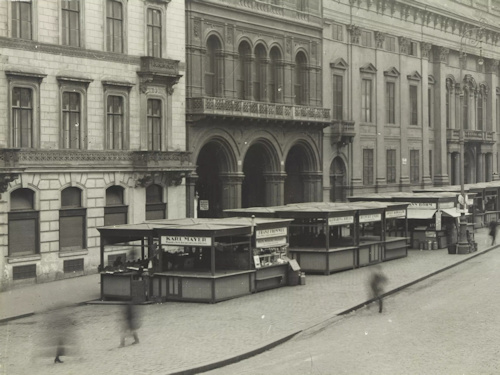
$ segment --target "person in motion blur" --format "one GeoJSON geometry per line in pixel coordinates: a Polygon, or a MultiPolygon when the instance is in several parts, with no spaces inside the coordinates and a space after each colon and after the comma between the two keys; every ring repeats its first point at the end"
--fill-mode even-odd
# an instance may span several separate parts
{"type": "Polygon", "coordinates": [[[123,312],[123,325],[122,329],[120,347],[125,346],[125,341],[127,336],[131,336],[134,338],[134,342],[132,344],[139,344],[139,339],[137,334],[137,330],[139,326],[139,322],[138,315],[136,310],[136,306],[129,301],[125,306],[123,312]]]}
{"type": "Polygon", "coordinates": [[[495,221],[491,221],[489,225],[489,230],[490,228],[489,235],[492,239],[492,241],[491,246],[493,246],[495,244],[496,240],[497,229],[498,223],[495,221]]]}
{"type": "Polygon", "coordinates": [[[372,298],[377,300],[379,308],[379,313],[382,313],[383,309],[383,301],[384,287],[388,280],[381,270],[380,266],[375,266],[370,277],[369,281],[369,285],[372,296],[372,298]]]}

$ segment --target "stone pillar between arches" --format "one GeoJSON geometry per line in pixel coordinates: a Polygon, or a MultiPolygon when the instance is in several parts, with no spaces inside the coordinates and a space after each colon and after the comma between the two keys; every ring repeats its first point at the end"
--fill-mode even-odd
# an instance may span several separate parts
{"type": "Polygon", "coordinates": [[[197,203],[195,203],[195,197],[197,200],[196,193],[196,184],[198,177],[197,173],[192,172],[186,179],[186,216],[191,218],[196,217],[197,209],[197,203]]]}
{"type": "Polygon", "coordinates": [[[228,209],[241,208],[242,197],[241,196],[242,189],[242,185],[244,178],[244,174],[239,172],[233,173],[221,173],[220,176],[222,188],[222,210],[228,209]]]}
{"type": "Polygon", "coordinates": [[[322,201],[322,172],[309,172],[303,174],[304,192],[304,198],[305,202],[318,202],[322,201]]]}
{"type": "Polygon", "coordinates": [[[265,206],[278,206],[284,204],[284,191],[285,181],[287,174],[283,172],[277,172],[273,173],[264,173],[265,183],[266,184],[265,189],[266,194],[265,201],[265,206]]]}

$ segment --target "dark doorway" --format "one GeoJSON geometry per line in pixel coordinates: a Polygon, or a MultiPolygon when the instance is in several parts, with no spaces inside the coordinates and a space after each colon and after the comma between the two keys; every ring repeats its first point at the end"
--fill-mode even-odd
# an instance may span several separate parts
{"type": "Polygon", "coordinates": [[[285,204],[305,202],[304,185],[305,185],[304,176],[306,156],[303,148],[299,146],[294,146],[288,154],[285,165],[285,169],[287,176],[285,180],[285,187],[284,185],[285,193],[284,202],[285,204]]]}
{"type": "Polygon", "coordinates": [[[330,188],[331,186],[330,195],[330,201],[335,202],[341,202],[346,200],[346,170],[344,162],[340,157],[336,157],[333,161],[331,165],[330,172],[330,188]]]}
{"type": "Polygon", "coordinates": [[[266,157],[268,156],[268,151],[261,145],[257,144],[250,147],[245,157],[243,168],[244,178],[242,188],[242,208],[250,207],[265,206],[266,204],[266,193],[264,173],[267,169],[266,157]]]}
{"type": "Polygon", "coordinates": [[[212,142],[203,147],[198,157],[197,164],[197,168],[196,172],[198,176],[196,184],[196,188],[199,198],[197,210],[198,210],[198,217],[222,217],[222,185],[220,175],[223,163],[226,159],[223,149],[219,144],[212,142]]]}

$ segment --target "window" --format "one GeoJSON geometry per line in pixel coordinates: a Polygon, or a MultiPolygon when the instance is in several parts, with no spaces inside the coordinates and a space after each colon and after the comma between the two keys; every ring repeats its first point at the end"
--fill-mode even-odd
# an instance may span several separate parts
{"type": "Polygon", "coordinates": [[[148,99],[147,110],[148,141],[148,150],[161,151],[162,123],[162,101],[159,99],[148,99]]]}
{"type": "Polygon", "coordinates": [[[428,88],[428,126],[431,127],[432,127],[433,120],[432,122],[433,107],[433,93],[431,88],[428,88]]]}
{"type": "Polygon", "coordinates": [[[146,220],[151,220],[166,219],[166,205],[163,201],[163,188],[159,185],[153,184],[146,188],[146,220]]]}
{"type": "Polygon", "coordinates": [[[18,266],[14,266],[13,269],[13,280],[20,280],[24,279],[35,278],[36,276],[36,264],[29,264],[31,265],[18,266]]]}
{"type": "Polygon", "coordinates": [[[269,90],[268,88],[269,96],[269,100],[273,103],[278,103],[282,102],[283,94],[282,81],[283,83],[283,68],[280,63],[281,59],[281,54],[278,48],[275,47],[271,49],[270,58],[270,67],[269,84],[269,90]]]}
{"type": "Polygon", "coordinates": [[[109,95],[107,98],[107,129],[106,136],[107,149],[123,149],[124,118],[124,104],[123,106],[124,98],[121,96],[109,95]]]}
{"type": "Polygon", "coordinates": [[[66,251],[81,250],[86,248],[86,209],[82,207],[82,192],[79,188],[73,187],[68,187],[61,192],[61,208],[59,212],[59,231],[60,251],[66,251]]]}
{"type": "Polygon", "coordinates": [[[106,19],[107,41],[107,51],[120,53],[124,52],[123,49],[123,23],[124,17],[123,10],[123,6],[121,2],[113,0],[107,0],[106,7],[106,19]]]}
{"type": "Polygon", "coordinates": [[[84,258],[81,258],[77,259],[65,260],[63,263],[63,269],[64,273],[70,273],[74,272],[83,271],[84,269],[84,258]]]}
{"type": "Polygon", "coordinates": [[[370,31],[366,31],[362,30],[361,33],[361,45],[367,47],[372,47],[372,35],[370,31]]]}
{"type": "Polygon", "coordinates": [[[420,181],[419,170],[419,150],[410,150],[410,183],[417,183],[420,181]]]}
{"type": "Polygon", "coordinates": [[[80,0],[62,0],[62,44],[65,45],[80,47],[80,0]]]}
{"type": "Polygon", "coordinates": [[[161,14],[160,10],[148,8],[147,13],[147,28],[148,56],[157,57],[162,57],[161,42],[162,42],[161,37],[162,29],[161,14]]]}
{"type": "Polygon", "coordinates": [[[338,24],[332,24],[332,37],[334,40],[343,41],[343,26],[338,24]]]}
{"type": "Polygon", "coordinates": [[[497,132],[500,132],[500,97],[499,90],[497,87],[496,104],[496,119],[497,127],[496,125],[497,132]]]}
{"type": "Polygon", "coordinates": [[[417,56],[418,54],[418,44],[419,43],[411,41],[409,45],[409,55],[413,56],[417,56]]]}
{"type": "Polygon", "coordinates": [[[386,120],[388,124],[395,124],[395,83],[393,82],[387,82],[386,85],[386,116],[387,116],[386,120]]]}
{"type": "Polygon", "coordinates": [[[76,92],[63,92],[62,120],[63,136],[63,148],[68,149],[80,149],[81,147],[80,127],[81,119],[81,94],[76,92]]]}
{"type": "Polygon", "coordinates": [[[255,48],[254,69],[253,96],[255,101],[266,101],[266,76],[267,64],[266,62],[267,58],[267,54],[265,49],[261,43],[255,48]]]}
{"type": "Polygon", "coordinates": [[[297,11],[298,10],[303,12],[307,10],[306,6],[307,4],[307,0],[296,0],[297,7],[297,11]]]}
{"type": "Polygon", "coordinates": [[[12,91],[12,120],[13,142],[13,147],[22,147],[29,148],[33,147],[33,94],[31,88],[14,87],[12,91]]]}
{"type": "Polygon", "coordinates": [[[483,95],[481,91],[480,91],[477,96],[477,129],[479,130],[483,130],[484,123],[483,107],[483,95]]]}
{"type": "Polygon", "coordinates": [[[220,44],[219,39],[212,35],[207,42],[207,47],[205,69],[205,92],[207,96],[214,97],[220,95],[218,84],[220,71],[218,54],[221,48],[220,44]]]}
{"type": "Polygon", "coordinates": [[[39,253],[39,212],[35,210],[34,201],[35,196],[32,190],[25,188],[20,188],[12,192],[10,196],[10,211],[8,215],[8,230],[9,256],[16,256],[31,255],[39,253]]]}
{"type": "Polygon", "coordinates": [[[333,112],[332,110],[333,119],[338,120],[343,120],[343,76],[339,75],[333,75],[333,112]]]}
{"type": "Polygon", "coordinates": [[[295,104],[300,105],[308,105],[308,87],[307,66],[307,62],[306,58],[304,54],[300,52],[296,55],[295,64],[295,104]]]}
{"type": "Polygon", "coordinates": [[[362,79],[362,101],[361,105],[362,109],[362,122],[372,122],[372,81],[368,79],[362,79]]]}
{"type": "Polygon", "coordinates": [[[469,127],[469,104],[468,106],[469,98],[469,93],[468,89],[464,89],[464,94],[462,100],[463,100],[462,117],[462,128],[464,129],[468,129],[469,127]]]}
{"type": "Polygon", "coordinates": [[[388,149],[387,151],[386,149],[386,160],[387,166],[386,175],[387,183],[395,183],[396,181],[396,150],[392,149],[388,149]]]}
{"type": "Polygon", "coordinates": [[[396,51],[396,38],[392,36],[386,36],[385,41],[385,46],[387,51],[394,52],[396,51]]]}
{"type": "Polygon", "coordinates": [[[32,4],[30,0],[26,0],[22,1],[11,1],[12,23],[12,37],[14,38],[31,40],[32,38],[33,19],[32,18],[32,4]]]}
{"type": "Polygon", "coordinates": [[[247,99],[250,93],[250,81],[249,72],[250,68],[249,64],[250,50],[248,43],[244,42],[239,45],[238,52],[237,70],[236,68],[237,75],[237,99],[247,99]]]}
{"type": "Polygon", "coordinates": [[[374,171],[373,167],[374,163],[373,156],[373,149],[363,149],[363,185],[373,185],[374,179],[374,171]]]}
{"type": "Polygon", "coordinates": [[[417,86],[411,84],[409,88],[410,92],[410,125],[418,125],[418,99],[417,92],[418,94],[417,86]]]}
{"type": "Polygon", "coordinates": [[[106,189],[106,206],[104,212],[104,226],[126,224],[127,222],[128,211],[128,207],[124,203],[124,188],[117,186],[112,186],[106,189]]]}
{"type": "Polygon", "coordinates": [[[433,159],[432,150],[429,150],[429,174],[432,181],[433,173],[433,159]]]}
{"type": "Polygon", "coordinates": [[[446,86],[446,97],[445,101],[446,111],[446,127],[448,130],[451,126],[449,125],[451,124],[450,117],[450,110],[451,112],[450,104],[450,100],[451,90],[448,84],[446,86]]]}

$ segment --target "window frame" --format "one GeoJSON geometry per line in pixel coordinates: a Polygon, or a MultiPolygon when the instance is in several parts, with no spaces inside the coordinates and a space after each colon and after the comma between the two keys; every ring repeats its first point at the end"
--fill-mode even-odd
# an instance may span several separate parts
{"type": "Polygon", "coordinates": [[[88,229],[87,222],[87,210],[84,206],[84,199],[83,195],[84,191],[78,187],[72,186],[68,186],[60,192],[59,226],[59,246],[60,252],[82,251],[87,249],[87,233],[88,229]],[[62,244],[65,233],[64,231],[61,231],[63,218],[67,218],[70,217],[75,218],[77,217],[82,219],[82,232],[81,247],[77,246],[66,246],[63,248],[62,244]],[[67,206],[63,206],[63,192],[71,188],[78,189],[80,195],[79,198],[79,206],[69,205],[67,206]]]}
{"type": "Polygon", "coordinates": [[[397,50],[396,38],[395,36],[387,35],[385,38],[384,42],[385,44],[385,50],[389,52],[396,52],[397,50]]]}
{"type": "Polygon", "coordinates": [[[373,34],[371,31],[367,30],[361,30],[360,38],[360,42],[361,46],[369,48],[371,48],[373,47],[373,43],[372,38],[373,40],[373,34]]]}
{"type": "Polygon", "coordinates": [[[126,196],[126,189],[119,185],[110,185],[105,190],[105,196],[104,219],[104,226],[115,225],[127,224],[129,222],[128,211],[128,206],[126,196]],[[108,190],[115,187],[120,189],[122,195],[120,204],[108,204],[108,190]],[[109,216],[107,218],[106,215],[113,215],[114,214],[124,214],[125,219],[125,223],[116,223],[112,220],[110,223],[109,216]]]}
{"type": "Polygon", "coordinates": [[[152,218],[148,219],[148,212],[154,212],[163,211],[163,215],[162,219],[166,219],[167,217],[167,203],[163,201],[165,200],[165,191],[164,187],[158,184],[152,184],[146,188],[146,194],[145,215],[145,219],[146,221],[151,220],[156,220],[159,218],[152,218]],[[151,187],[152,186],[156,186],[160,188],[160,201],[156,201],[148,202],[148,198],[147,189],[151,187]]]}
{"type": "Polygon", "coordinates": [[[163,34],[165,22],[163,9],[154,6],[148,5],[145,12],[145,32],[146,44],[145,42],[146,55],[151,57],[162,58],[163,53],[166,49],[164,45],[163,45],[165,38],[163,34]],[[160,25],[149,24],[149,17],[150,11],[154,13],[155,12],[159,12],[159,19],[161,23],[160,25]],[[159,29],[159,36],[158,49],[159,47],[158,55],[155,54],[154,50],[154,36],[152,31],[159,29]],[[150,35],[150,28],[153,36],[150,44],[149,33],[150,35]],[[151,44],[151,49],[149,48],[151,44]]]}
{"type": "Polygon", "coordinates": [[[390,81],[386,81],[386,123],[388,124],[395,125],[396,123],[396,82],[391,80],[390,81]],[[389,87],[392,87],[392,102],[391,99],[390,92],[389,87]]]}
{"type": "Polygon", "coordinates": [[[390,149],[386,149],[386,181],[388,184],[392,184],[397,182],[397,157],[396,153],[397,153],[396,149],[392,148],[388,148],[390,149]]]}
{"type": "Polygon", "coordinates": [[[79,48],[83,48],[83,32],[82,28],[84,24],[83,14],[84,8],[84,2],[79,0],[69,0],[67,4],[78,4],[78,11],[73,10],[64,8],[65,0],[60,0],[60,22],[60,43],[61,45],[79,48]],[[78,25],[77,31],[78,35],[76,38],[78,44],[73,44],[71,38],[71,27],[65,28],[64,21],[66,17],[66,13],[70,14],[69,12],[77,13],[78,25]],[[66,34],[69,33],[69,36],[66,34]],[[65,39],[68,38],[68,40],[65,39]]]}
{"type": "Polygon", "coordinates": [[[103,94],[103,106],[104,110],[103,115],[103,124],[105,124],[105,133],[103,141],[104,147],[107,150],[117,150],[119,149],[110,148],[108,141],[108,119],[107,104],[109,96],[115,96],[122,97],[123,103],[123,113],[122,136],[122,147],[118,150],[128,150],[130,146],[130,90],[135,85],[127,82],[107,81],[102,81],[104,93],[103,94]]]}
{"type": "Polygon", "coordinates": [[[361,95],[361,122],[366,123],[373,123],[373,117],[374,119],[373,112],[373,79],[365,77],[362,77],[361,84],[362,84],[361,95]],[[369,82],[369,92],[366,92],[367,86],[369,82]]]}
{"type": "MultiPolygon", "coordinates": [[[[105,41],[105,50],[108,52],[124,54],[128,54],[128,46],[127,42],[128,38],[128,28],[126,27],[128,24],[128,11],[127,2],[124,0],[106,0],[104,7],[104,15],[105,35],[104,33],[105,41]],[[108,3],[116,3],[121,4],[122,13],[121,26],[122,27],[121,34],[121,51],[116,51],[111,47],[110,42],[110,29],[108,21],[115,18],[110,17],[108,10],[108,3]]],[[[112,46],[114,47],[114,42],[112,46]]]]}
{"type": "Polygon", "coordinates": [[[344,111],[344,75],[334,72],[332,76],[332,120],[338,120],[342,121],[344,119],[343,115],[344,111]],[[340,81],[340,91],[337,86],[337,85],[340,81]]]}
{"type": "Polygon", "coordinates": [[[165,103],[163,98],[154,96],[146,98],[146,124],[147,146],[147,151],[163,151],[165,144],[164,138],[165,120],[165,103]],[[156,101],[160,103],[159,107],[161,111],[160,115],[156,116],[150,115],[149,110],[150,107],[149,104],[154,101],[156,101]],[[150,132],[150,120],[158,119],[159,133],[155,138],[153,128],[150,132]],[[159,143],[159,147],[154,147],[155,139],[157,139],[159,143]]]}
{"type": "Polygon", "coordinates": [[[410,183],[420,183],[420,150],[418,149],[410,149],[410,183]]]}
{"type": "Polygon", "coordinates": [[[27,40],[31,40],[36,41],[38,36],[38,6],[37,1],[29,0],[24,0],[20,1],[7,1],[8,21],[9,36],[14,39],[27,40]],[[30,19],[31,17],[30,24],[31,29],[30,32],[30,38],[22,38],[16,35],[14,31],[13,11],[13,7],[16,3],[18,5],[22,3],[30,3],[30,13],[31,11],[30,19]]]}
{"type": "Polygon", "coordinates": [[[414,84],[410,84],[409,87],[409,125],[412,126],[417,126],[419,125],[418,102],[418,85],[414,84]],[[414,98],[413,96],[414,93],[414,98]]]}
{"type": "Polygon", "coordinates": [[[363,148],[363,185],[366,186],[370,186],[374,185],[374,149],[372,148],[363,148]]]}
{"type": "Polygon", "coordinates": [[[332,39],[337,41],[341,41],[341,43],[344,39],[344,35],[343,25],[336,23],[332,23],[332,39]]]}
{"type": "MultiPolygon", "coordinates": [[[[7,230],[8,230],[7,238],[8,244],[8,254],[9,258],[13,258],[36,255],[40,254],[40,213],[37,204],[37,199],[36,192],[30,189],[24,188],[17,188],[10,192],[9,198],[10,200],[10,204],[8,214],[7,230]],[[10,226],[11,222],[20,221],[25,221],[28,220],[34,220],[34,247],[33,251],[13,251],[12,246],[13,241],[12,237],[13,235],[10,226]],[[12,194],[21,189],[26,190],[30,192],[31,208],[12,209],[12,202],[13,204],[12,194]]],[[[23,232],[25,236],[27,234],[23,232]]]]}

